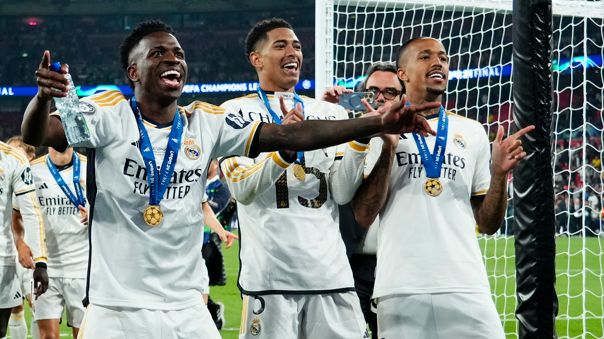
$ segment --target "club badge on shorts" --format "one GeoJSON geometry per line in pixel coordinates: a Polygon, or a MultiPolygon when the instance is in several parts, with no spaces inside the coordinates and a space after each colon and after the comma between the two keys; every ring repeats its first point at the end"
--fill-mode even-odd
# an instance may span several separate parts
{"type": "Polygon", "coordinates": [[[439,179],[431,178],[427,180],[426,180],[424,184],[424,192],[428,195],[432,197],[436,197],[442,193],[444,187],[442,183],[439,179]]]}
{"type": "Polygon", "coordinates": [[[150,227],[154,227],[159,225],[163,220],[163,213],[159,205],[149,205],[144,209],[143,214],[143,218],[146,224],[150,227]]]}
{"type": "Polygon", "coordinates": [[[250,333],[254,336],[258,336],[261,332],[261,322],[260,318],[257,317],[253,319],[251,324],[250,327],[250,333]]]}
{"type": "Polygon", "coordinates": [[[304,167],[300,164],[298,164],[296,163],[293,168],[293,170],[295,178],[299,180],[300,181],[304,181],[306,175],[304,167]]]}

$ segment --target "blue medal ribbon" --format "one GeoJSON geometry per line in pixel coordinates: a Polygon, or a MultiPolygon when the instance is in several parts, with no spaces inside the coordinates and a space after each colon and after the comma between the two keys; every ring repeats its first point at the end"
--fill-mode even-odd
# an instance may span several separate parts
{"type": "MultiPolygon", "coordinates": [[[[259,86],[257,92],[259,98],[262,100],[265,106],[273,119],[274,123],[281,125],[282,121],[279,115],[274,112],[271,107],[266,93],[259,86]]],[[[294,92],[294,108],[299,103],[301,103],[303,116],[304,116],[304,103],[297,93],[294,92]]],[[[304,152],[300,151],[301,152],[297,152],[297,158],[296,162],[303,164],[305,163],[304,156],[304,152]]]]}
{"type": "Polygon", "coordinates": [[[439,178],[442,166],[444,160],[447,140],[448,128],[448,118],[444,108],[442,105],[439,111],[439,117],[436,138],[432,154],[429,150],[424,137],[421,135],[414,132],[413,135],[414,139],[426,170],[426,177],[431,178],[439,178]]]}
{"type": "Polygon", "coordinates": [[[181,143],[183,128],[183,123],[177,108],[174,118],[169,136],[163,161],[158,173],[157,165],[151,142],[143,122],[141,114],[137,106],[134,96],[131,100],[131,107],[135,115],[140,136],[139,148],[144,161],[147,172],[147,179],[150,189],[149,205],[159,205],[168,186],[176,164],[181,143]]]}
{"type": "Polygon", "coordinates": [[[49,155],[47,156],[46,161],[47,166],[49,170],[56,182],[72,204],[76,207],[81,206],[85,208],[86,202],[80,182],[80,161],[75,151],[74,150],[72,164],[73,162],[73,182],[75,191],[75,195],[70,189],[57,168],[52,162],[49,155]]]}

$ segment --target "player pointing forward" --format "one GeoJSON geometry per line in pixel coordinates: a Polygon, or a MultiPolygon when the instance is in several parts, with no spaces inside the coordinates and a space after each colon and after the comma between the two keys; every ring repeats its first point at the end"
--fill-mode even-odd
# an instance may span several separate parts
{"type": "MultiPolygon", "coordinates": [[[[499,128],[490,158],[489,141],[483,127],[477,122],[446,111],[441,107],[422,113],[437,131],[436,137],[424,137],[415,133],[406,133],[400,138],[374,139],[377,147],[372,147],[369,162],[375,164],[373,170],[356,195],[353,204],[358,222],[368,227],[379,212],[380,216],[375,287],[373,296],[378,302],[378,325],[380,338],[445,338],[456,339],[479,338],[504,338],[503,330],[490,294],[489,284],[475,234],[476,223],[482,233],[494,234],[501,225],[507,202],[507,175],[526,155],[521,146],[520,137],[532,130],[533,126],[527,127],[503,140],[503,128],[499,128]],[[378,147],[383,143],[389,143],[384,147],[378,147]]],[[[437,40],[430,38],[415,38],[404,44],[399,51],[397,60],[398,74],[409,102],[416,104],[431,102],[440,103],[446,87],[448,74],[448,56],[442,44],[437,40]]]]}
{"type": "MultiPolygon", "coordinates": [[[[156,337],[159,332],[166,338],[218,338],[219,334],[201,298],[200,285],[202,270],[200,258],[203,216],[199,207],[202,202],[208,165],[213,158],[230,155],[256,156],[260,153],[280,149],[306,150],[328,146],[363,136],[385,132],[392,133],[415,130],[428,131],[427,122],[414,111],[431,105],[409,108],[395,107],[388,114],[361,122],[352,120],[339,122],[313,121],[284,126],[247,120],[206,103],[196,101],[185,107],[176,105],[187,79],[187,64],[184,51],[170,27],[161,22],[150,21],[139,24],[125,39],[121,48],[121,63],[134,90],[134,97],[129,101],[118,91],[103,92],[80,100],[80,109],[90,131],[90,139],[75,146],[88,148],[90,255],[86,300],[89,304],[79,335],[88,339],[93,338],[156,337]]],[[[65,74],[49,71],[50,53],[45,52],[36,74],[39,91],[27,107],[22,127],[24,139],[31,144],[46,144],[60,151],[67,147],[65,130],[57,117],[48,115],[52,96],[66,96],[65,74]]]]}

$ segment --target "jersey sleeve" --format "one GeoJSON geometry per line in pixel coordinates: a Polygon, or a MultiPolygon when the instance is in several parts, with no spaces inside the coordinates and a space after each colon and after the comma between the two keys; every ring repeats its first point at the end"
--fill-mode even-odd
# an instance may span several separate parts
{"type": "Polygon", "coordinates": [[[13,210],[19,211],[20,209],[17,198],[16,198],[15,194],[13,194],[11,200],[12,198],[12,206],[13,210]]]}
{"type": "Polygon", "coordinates": [[[259,154],[257,147],[258,138],[262,123],[257,121],[251,121],[243,118],[239,111],[235,111],[235,107],[227,105],[221,107],[205,104],[204,111],[210,111],[211,115],[219,119],[212,119],[219,125],[211,127],[217,131],[216,141],[213,158],[227,157],[232,155],[255,157],[259,154]]]}
{"type": "Polygon", "coordinates": [[[27,163],[19,162],[13,173],[12,183],[14,194],[16,198],[23,221],[25,230],[25,234],[28,244],[32,251],[35,262],[46,262],[47,258],[47,254],[44,229],[44,223],[41,209],[38,203],[34,184],[33,175],[30,167],[27,163]]]}
{"type": "Polygon", "coordinates": [[[473,176],[471,194],[473,196],[485,195],[487,193],[490,183],[490,155],[491,155],[488,137],[484,129],[481,125],[477,134],[479,135],[479,143],[477,149],[475,170],[473,176]]]}
{"type": "MultiPolygon", "coordinates": [[[[123,95],[120,91],[106,91],[87,97],[81,99],[79,108],[81,115],[84,119],[90,135],[90,139],[69,146],[75,147],[96,148],[105,146],[111,142],[115,133],[122,130],[116,127],[116,123],[119,123],[120,119],[117,119],[120,109],[130,111],[128,103],[123,95]],[[116,119],[111,119],[110,112],[116,112],[116,119]]],[[[69,133],[66,129],[65,134],[69,133]]]]}
{"type": "Polygon", "coordinates": [[[330,171],[330,191],[336,203],[342,205],[351,201],[356,191],[362,182],[365,161],[369,149],[368,144],[364,144],[357,141],[351,141],[346,144],[338,146],[336,153],[336,159],[330,171]]]}
{"type": "Polygon", "coordinates": [[[256,196],[265,192],[272,187],[274,187],[276,182],[291,163],[286,160],[277,152],[272,152],[261,158],[254,159],[246,157],[234,157],[223,159],[220,164],[228,185],[231,194],[236,200],[245,205],[250,204],[256,196]]]}
{"type": "Polygon", "coordinates": [[[370,174],[378,160],[381,154],[382,144],[383,146],[383,140],[380,138],[372,138],[370,142],[369,147],[368,154],[365,161],[364,172],[364,177],[366,177],[370,174]]]}

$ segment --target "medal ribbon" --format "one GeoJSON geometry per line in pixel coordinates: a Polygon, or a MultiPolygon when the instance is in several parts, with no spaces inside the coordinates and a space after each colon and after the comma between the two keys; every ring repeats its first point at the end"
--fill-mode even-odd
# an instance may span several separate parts
{"type": "Polygon", "coordinates": [[[85,207],[86,201],[82,189],[80,182],[80,161],[75,151],[73,153],[73,182],[75,191],[75,195],[70,189],[57,168],[50,159],[50,156],[47,156],[46,161],[47,166],[49,170],[56,182],[67,197],[70,201],[75,207],[81,206],[85,207]]]}
{"type": "Polygon", "coordinates": [[[174,118],[169,136],[163,161],[158,173],[157,165],[151,142],[143,122],[141,114],[137,106],[134,96],[131,100],[131,107],[135,115],[140,136],[139,148],[144,161],[147,172],[147,179],[150,189],[149,205],[159,205],[168,186],[176,164],[181,143],[183,128],[183,123],[177,108],[174,118]]]}
{"type": "Polygon", "coordinates": [[[432,154],[429,150],[423,135],[418,134],[414,132],[413,135],[414,139],[426,170],[426,177],[431,178],[439,178],[445,154],[448,130],[448,118],[444,108],[441,105],[439,112],[439,117],[436,138],[432,154]]]}
{"type": "MultiPolygon", "coordinates": [[[[274,123],[281,125],[282,121],[279,115],[274,112],[271,107],[266,93],[259,86],[257,92],[259,98],[262,100],[265,106],[273,119],[274,123]]],[[[302,112],[304,117],[304,103],[297,93],[294,92],[294,109],[296,104],[300,103],[302,107],[302,112]]],[[[300,151],[301,152],[297,152],[297,158],[296,162],[304,164],[304,152],[300,151]]]]}

